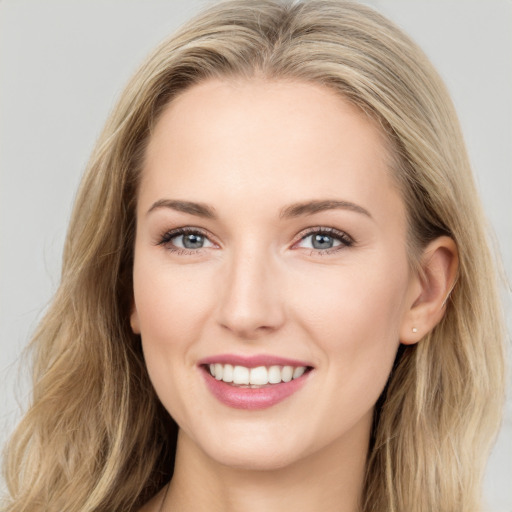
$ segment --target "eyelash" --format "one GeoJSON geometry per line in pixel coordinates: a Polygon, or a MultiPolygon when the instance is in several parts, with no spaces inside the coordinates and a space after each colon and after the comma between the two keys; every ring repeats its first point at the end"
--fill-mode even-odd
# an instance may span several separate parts
{"type": "Polygon", "coordinates": [[[352,247],[355,243],[354,239],[344,232],[330,227],[314,227],[312,228],[308,228],[305,232],[301,233],[299,240],[294,245],[312,235],[326,235],[341,242],[340,245],[327,249],[312,249],[310,253],[311,256],[318,255],[327,255],[332,254],[349,247],[352,247]]]}
{"type": "MultiPolygon", "coordinates": [[[[327,255],[335,253],[346,248],[351,247],[355,244],[355,240],[345,232],[329,227],[315,227],[306,229],[300,236],[293,246],[312,235],[325,235],[340,241],[341,245],[326,249],[311,249],[310,256],[321,255],[327,255]]],[[[183,227],[177,229],[168,231],[162,235],[157,244],[163,246],[171,252],[180,255],[196,255],[201,253],[204,248],[190,249],[173,246],[171,240],[179,236],[188,234],[197,235],[208,238],[208,234],[199,228],[183,227]]]]}
{"type": "Polygon", "coordinates": [[[172,230],[168,231],[162,235],[157,245],[161,245],[171,252],[180,255],[196,255],[200,253],[203,248],[195,249],[191,249],[176,247],[171,244],[171,240],[177,236],[189,234],[202,236],[208,239],[208,235],[203,231],[198,228],[185,227],[172,230]]]}

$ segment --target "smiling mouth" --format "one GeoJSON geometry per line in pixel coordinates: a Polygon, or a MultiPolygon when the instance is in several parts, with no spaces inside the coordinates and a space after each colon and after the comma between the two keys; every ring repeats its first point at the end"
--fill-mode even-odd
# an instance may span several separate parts
{"type": "Polygon", "coordinates": [[[239,365],[215,363],[216,364],[203,365],[204,369],[214,378],[227,384],[233,387],[255,389],[265,387],[271,387],[280,384],[290,382],[301,377],[313,369],[309,366],[295,366],[283,365],[261,366],[251,368],[239,365]]]}
{"type": "Polygon", "coordinates": [[[267,409],[283,401],[299,392],[311,379],[314,367],[305,365],[300,361],[285,360],[281,358],[262,356],[246,358],[229,355],[225,357],[217,356],[209,360],[203,360],[199,365],[207,388],[221,403],[231,408],[250,411],[267,409]],[[279,362],[283,364],[274,364],[279,362]]]}

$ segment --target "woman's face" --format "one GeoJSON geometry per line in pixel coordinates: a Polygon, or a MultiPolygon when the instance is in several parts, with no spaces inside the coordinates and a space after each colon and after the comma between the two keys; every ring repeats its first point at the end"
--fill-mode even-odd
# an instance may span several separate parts
{"type": "Polygon", "coordinates": [[[140,332],[148,373],[160,399],[188,439],[212,460],[231,466],[262,469],[280,467],[336,446],[367,443],[374,405],[386,384],[404,328],[409,329],[407,313],[418,291],[418,281],[409,269],[406,251],[406,217],[403,202],[390,174],[387,146],[376,124],[329,89],[297,82],[253,80],[236,82],[211,80],[190,88],[169,105],[156,126],[148,147],[139,191],[134,269],[134,305],[131,321],[134,332],[140,332]]]}

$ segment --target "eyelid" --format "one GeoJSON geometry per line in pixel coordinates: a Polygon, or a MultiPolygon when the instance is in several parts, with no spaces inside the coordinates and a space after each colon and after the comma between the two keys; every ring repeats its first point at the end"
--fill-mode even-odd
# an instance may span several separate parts
{"type": "Polygon", "coordinates": [[[310,235],[319,233],[326,234],[335,238],[339,238],[343,239],[350,240],[351,243],[355,243],[354,238],[345,231],[337,229],[332,227],[324,226],[314,226],[306,229],[297,235],[296,239],[294,242],[294,244],[302,240],[310,235]]]}
{"type": "Polygon", "coordinates": [[[197,253],[203,249],[205,249],[205,247],[194,249],[184,249],[173,245],[170,242],[171,239],[181,235],[192,234],[197,234],[202,236],[208,240],[212,244],[218,247],[219,245],[207,231],[202,228],[189,226],[184,226],[176,228],[167,230],[163,233],[159,235],[156,241],[156,245],[160,245],[168,247],[169,250],[175,249],[176,250],[184,250],[193,252],[197,253]]]}

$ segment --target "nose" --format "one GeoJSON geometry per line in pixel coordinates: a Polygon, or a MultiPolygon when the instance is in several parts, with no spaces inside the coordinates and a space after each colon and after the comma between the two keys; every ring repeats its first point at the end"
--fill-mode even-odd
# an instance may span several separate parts
{"type": "Polygon", "coordinates": [[[217,314],[217,322],[223,329],[227,329],[238,338],[248,340],[254,340],[279,329],[285,321],[285,314],[282,299],[281,281],[276,260],[270,255],[264,255],[253,250],[240,250],[226,262],[226,271],[221,277],[221,286],[217,314]]]}

